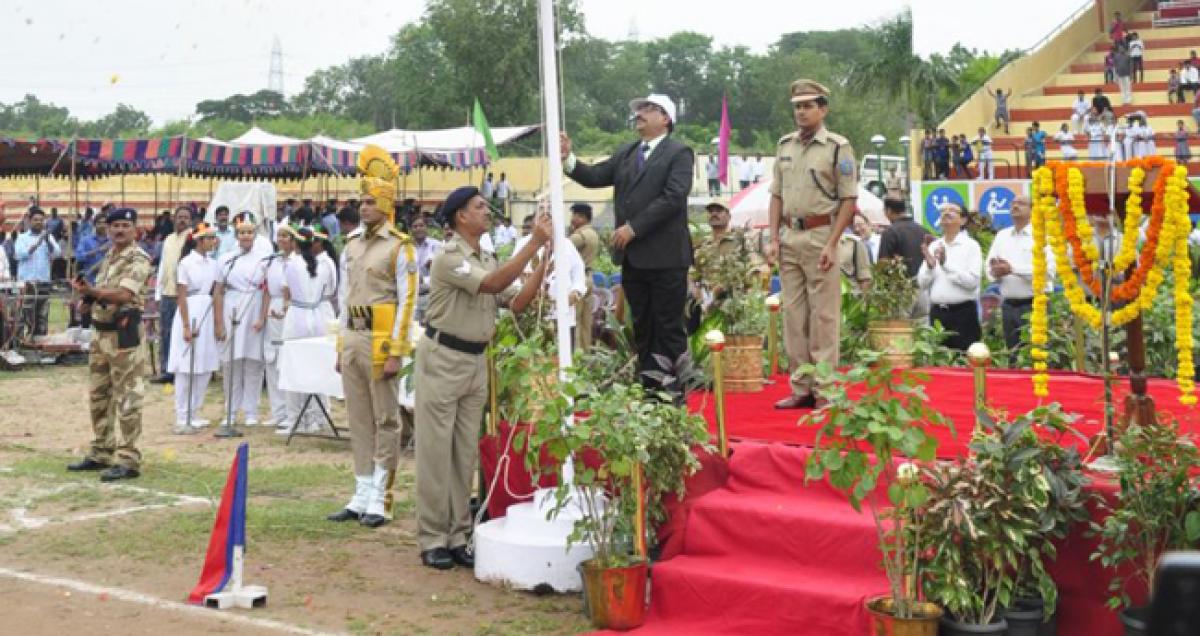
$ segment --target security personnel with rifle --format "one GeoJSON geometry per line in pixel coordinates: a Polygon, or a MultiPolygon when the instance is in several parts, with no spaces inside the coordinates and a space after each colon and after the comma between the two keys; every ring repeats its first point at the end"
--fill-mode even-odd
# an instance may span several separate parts
{"type": "Polygon", "coordinates": [[[95,285],[89,284],[81,274],[71,284],[83,299],[83,311],[90,311],[95,332],[89,354],[89,400],[94,436],[89,453],[81,461],[67,466],[70,471],[101,471],[101,481],[113,481],[140,477],[141,452],[136,448],[142,427],[142,407],[147,359],[142,328],[143,292],[153,270],[149,256],[134,243],[136,228],[136,211],[130,208],[115,208],[107,214],[111,247],[99,266],[95,285]],[[121,440],[119,446],[113,421],[120,426],[121,440]]]}

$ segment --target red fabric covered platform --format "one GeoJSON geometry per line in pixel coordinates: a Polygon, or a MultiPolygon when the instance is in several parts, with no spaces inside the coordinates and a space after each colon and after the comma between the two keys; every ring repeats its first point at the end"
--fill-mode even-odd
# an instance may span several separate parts
{"type": "MultiPolygon", "coordinates": [[[[788,394],[787,378],[780,376],[762,393],[727,396],[728,435],[736,440],[730,460],[704,456],[705,471],[691,479],[688,498],[673,508],[671,521],[661,534],[663,557],[652,569],[652,600],[646,625],[631,633],[649,635],[755,634],[760,635],[862,636],[868,632],[863,600],[887,592],[887,581],[880,567],[875,533],[869,515],[855,513],[840,495],[823,481],[805,484],[803,469],[813,437],[812,428],[797,426],[802,411],[775,411],[772,403],[788,394]]],[[[1059,586],[1058,633],[1063,636],[1118,636],[1123,633],[1117,617],[1105,607],[1110,573],[1088,559],[1096,543],[1079,527],[1062,545],[1052,571],[1059,586]]],[[[927,391],[936,408],[957,424],[957,436],[939,431],[941,457],[964,454],[973,424],[972,373],[963,369],[928,369],[927,391]]],[[[1099,377],[1062,372],[1051,377],[1050,392],[1066,411],[1084,416],[1079,426],[1089,436],[1101,430],[1103,385],[1099,377]]],[[[1028,373],[1011,371],[989,372],[989,402],[1016,415],[1036,406],[1028,373]]],[[[1173,382],[1153,381],[1149,387],[1160,413],[1173,413],[1193,436],[1200,433],[1194,410],[1179,405],[1173,382]]],[[[696,394],[692,406],[702,409],[715,431],[712,399],[710,395],[696,394]]],[[[1091,488],[1110,498],[1116,486],[1095,474],[1091,488]]],[[[1122,378],[1117,386],[1117,399],[1122,401],[1129,382],[1122,378]]],[[[1083,443],[1071,438],[1063,443],[1083,443]]]]}
{"type": "MultiPolygon", "coordinates": [[[[811,445],[815,436],[814,427],[797,425],[806,410],[781,411],[774,409],[774,403],[790,394],[787,377],[779,375],[759,394],[727,394],[726,399],[727,434],[732,439],[811,445]]],[[[931,368],[917,370],[927,375],[926,389],[935,409],[955,423],[956,435],[944,429],[934,430],[941,442],[938,453],[942,458],[964,455],[974,421],[972,370],[961,368],[931,368]]],[[[1051,373],[1049,382],[1050,400],[1061,404],[1066,412],[1082,415],[1077,428],[1090,437],[1103,429],[1103,380],[1098,376],[1074,373],[1051,373]]],[[[1032,393],[1031,372],[992,369],[988,374],[988,401],[992,406],[1004,409],[1014,416],[1033,409],[1039,401],[1032,393]]],[[[1184,429],[1200,432],[1200,420],[1195,409],[1182,406],[1178,401],[1178,393],[1173,380],[1151,380],[1148,387],[1159,413],[1170,413],[1179,419],[1184,429]]],[[[701,409],[715,434],[715,404],[710,393],[696,392],[691,396],[690,405],[695,409],[701,409]]],[[[1113,384],[1119,412],[1128,388],[1128,378],[1120,378],[1113,384]]]]}

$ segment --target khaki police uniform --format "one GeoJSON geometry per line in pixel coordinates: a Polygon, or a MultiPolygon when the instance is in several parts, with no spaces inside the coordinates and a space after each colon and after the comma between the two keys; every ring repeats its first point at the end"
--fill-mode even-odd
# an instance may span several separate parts
{"type": "Polygon", "coordinates": [[[570,240],[580,255],[585,267],[587,290],[587,294],[576,303],[576,338],[575,342],[577,350],[586,351],[591,348],[594,319],[592,297],[593,284],[591,276],[593,264],[601,248],[601,240],[595,229],[589,224],[585,224],[571,233],[570,240]]]}
{"type": "Polygon", "coordinates": [[[862,289],[864,285],[870,282],[873,278],[868,248],[859,237],[847,234],[843,234],[839,239],[837,250],[839,268],[845,280],[852,284],[856,292],[862,289]]]}
{"type": "Polygon", "coordinates": [[[111,247],[100,264],[95,288],[127,289],[133,296],[133,301],[121,305],[93,302],[91,314],[95,334],[89,353],[89,387],[90,413],[94,434],[88,458],[98,463],[122,465],[139,471],[141,456],[137,444],[142,428],[142,405],[144,397],[147,356],[141,318],[146,282],[153,270],[149,256],[134,243],[117,252],[111,247]],[[117,443],[114,420],[121,430],[121,444],[117,443]]]}
{"type": "MultiPolygon", "coordinates": [[[[819,267],[820,254],[828,241],[842,200],[857,198],[856,162],[850,142],[845,138],[822,127],[808,139],[802,138],[800,130],[789,134],[779,140],[770,192],[782,199],[779,265],[782,287],[781,302],[784,318],[784,339],[792,375],[791,386],[794,395],[812,395],[812,378],[799,372],[800,365],[824,362],[834,365],[838,363],[841,298],[840,274],[836,267],[825,273],[819,267]]],[[[799,80],[792,85],[793,101],[814,97],[814,85],[825,95],[825,89],[814,82],[799,80]]]]}
{"type": "Polygon", "coordinates": [[[469,502],[479,443],[479,428],[487,396],[487,376],[484,352],[495,331],[498,306],[511,300],[518,290],[514,285],[497,295],[479,292],[483,279],[499,265],[491,253],[475,250],[457,233],[432,260],[426,331],[418,343],[416,357],[416,490],[417,540],[421,551],[464,546],[471,527],[469,502]]]}
{"type": "Polygon", "coordinates": [[[384,499],[392,473],[396,470],[399,454],[400,408],[398,398],[398,377],[383,379],[383,367],[389,357],[409,355],[411,349],[409,337],[418,289],[417,259],[412,241],[385,220],[375,227],[359,228],[348,236],[343,256],[345,295],[340,347],[342,377],[350,429],[357,495],[346,508],[354,512],[383,515],[384,499]],[[370,485],[365,500],[358,496],[365,480],[370,485]]]}

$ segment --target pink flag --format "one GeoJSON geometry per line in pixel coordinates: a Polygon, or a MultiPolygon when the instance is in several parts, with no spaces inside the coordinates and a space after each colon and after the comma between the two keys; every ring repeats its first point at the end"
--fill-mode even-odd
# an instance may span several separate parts
{"type": "Polygon", "coordinates": [[[720,127],[719,134],[718,178],[721,183],[729,185],[729,146],[731,134],[731,128],[728,110],[727,95],[723,95],[720,127]]]}

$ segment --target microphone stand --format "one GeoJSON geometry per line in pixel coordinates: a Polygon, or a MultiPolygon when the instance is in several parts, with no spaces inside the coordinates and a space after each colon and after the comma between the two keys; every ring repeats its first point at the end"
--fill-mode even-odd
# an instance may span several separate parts
{"type": "MultiPolygon", "coordinates": [[[[236,335],[239,323],[238,307],[232,307],[231,320],[231,327],[229,335],[229,349],[227,370],[230,375],[230,387],[225,396],[226,406],[226,417],[223,425],[214,432],[214,437],[221,438],[243,437],[243,433],[236,428],[233,417],[234,413],[233,394],[240,385],[238,375],[235,371],[234,367],[236,351],[236,335]]],[[[231,259],[226,271],[223,289],[228,290],[228,279],[233,266],[241,256],[240,254],[231,259]]],[[[223,320],[223,316],[219,318],[223,320]]]]}

